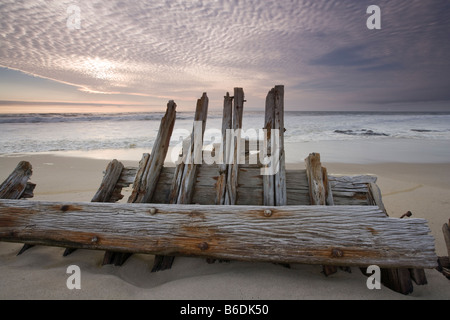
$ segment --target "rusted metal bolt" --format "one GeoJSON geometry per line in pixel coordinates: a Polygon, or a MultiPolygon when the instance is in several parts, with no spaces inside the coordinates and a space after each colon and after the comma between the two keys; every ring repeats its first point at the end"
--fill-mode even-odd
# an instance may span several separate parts
{"type": "Polygon", "coordinates": [[[207,242],[203,242],[198,245],[198,246],[200,250],[205,251],[210,248],[209,247],[209,246],[207,242]]]}
{"type": "Polygon", "coordinates": [[[155,208],[151,208],[149,211],[149,212],[151,215],[155,215],[157,211],[155,208]]]}
{"type": "Polygon", "coordinates": [[[264,216],[267,217],[271,217],[273,214],[274,213],[270,210],[265,210],[264,212],[264,216]]]}
{"type": "Polygon", "coordinates": [[[95,235],[91,240],[92,243],[97,243],[98,241],[98,239],[95,235]]]}
{"type": "Polygon", "coordinates": [[[333,249],[332,252],[332,257],[337,258],[343,257],[344,256],[344,252],[342,250],[338,249],[333,249]]]}

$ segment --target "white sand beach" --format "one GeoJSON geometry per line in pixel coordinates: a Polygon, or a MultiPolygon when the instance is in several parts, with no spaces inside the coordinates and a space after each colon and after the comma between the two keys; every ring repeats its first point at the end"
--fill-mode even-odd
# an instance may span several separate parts
{"type": "MultiPolygon", "coordinates": [[[[428,284],[424,286],[414,285],[414,292],[407,296],[396,293],[383,286],[381,290],[369,290],[366,285],[367,277],[357,268],[352,268],[351,274],[340,270],[335,274],[325,278],[321,266],[292,265],[290,269],[270,263],[258,263],[238,262],[207,264],[204,259],[183,257],[176,258],[172,270],[152,274],[153,255],[134,255],[121,267],[101,266],[104,251],[79,250],[67,257],[62,257],[63,248],[36,246],[20,256],[16,256],[22,245],[2,242],[0,246],[0,299],[174,299],[190,300],[205,299],[232,300],[274,299],[279,300],[318,299],[450,299],[450,281],[436,270],[426,270],[428,284]],[[69,290],[65,284],[69,276],[66,272],[69,265],[78,265],[81,271],[81,290],[69,290]]],[[[413,217],[427,219],[436,241],[436,255],[447,255],[441,228],[449,220],[450,190],[450,164],[409,164],[399,163],[353,164],[328,163],[322,161],[330,174],[373,174],[377,176],[387,211],[391,217],[399,217],[409,210],[413,213],[413,217]]],[[[90,201],[100,185],[108,160],[102,160],[42,154],[11,157],[0,157],[0,181],[4,180],[20,161],[25,160],[33,164],[33,175],[31,181],[37,184],[34,200],[90,201]]],[[[124,161],[124,165],[137,165],[137,161],[124,161]]],[[[302,167],[299,163],[287,167],[292,169],[302,167]]]]}

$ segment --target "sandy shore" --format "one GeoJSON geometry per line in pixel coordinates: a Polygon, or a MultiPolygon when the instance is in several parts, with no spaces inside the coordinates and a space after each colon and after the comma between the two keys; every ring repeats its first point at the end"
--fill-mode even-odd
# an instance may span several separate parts
{"type": "MultiPolygon", "coordinates": [[[[322,274],[320,266],[293,265],[291,269],[268,263],[249,263],[239,262],[207,264],[204,259],[188,258],[177,258],[171,270],[157,273],[150,272],[153,260],[152,255],[133,255],[123,267],[101,266],[103,252],[79,250],[67,258],[62,258],[63,248],[35,247],[17,258],[21,244],[0,243],[0,299],[221,299],[369,299],[450,299],[450,282],[435,270],[426,270],[429,285],[423,286],[414,286],[414,293],[408,296],[398,294],[384,287],[380,290],[369,290],[366,286],[366,277],[356,268],[352,268],[352,274],[341,271],[327,278],[322,274]],[[69,265],[78,265],[81,270],[81,290],[67,290],[66,282],[69,276],[66,272],[69,265]]],[[[390,216],[397,217],[410,210],[414,217],[427,219],[436,241],[436,251],[438,255],[447,255],[441,229],[443,224],[449,220],[450,196],[450,164],[407,164],[403,163],[351,164],[327,163],[323,158],[323,164],[331,174],[373,174],[378,176],[378,184],[381,188],[384,202],[390,216]]],[[[32,182],[36,183],[35,200],[90,201],[100,184],[108,160],[104,160],[46,155],[25,155],[18,157],[0,157],[0,181],[4,180],[21,160],[30,161],[33,166],[32,182]]],[[[124,165],[137,165],[137,161],[124,161],[124,165]]],[[[293,168],[303,167],[301,163],[287,166],[293,168]]]]}

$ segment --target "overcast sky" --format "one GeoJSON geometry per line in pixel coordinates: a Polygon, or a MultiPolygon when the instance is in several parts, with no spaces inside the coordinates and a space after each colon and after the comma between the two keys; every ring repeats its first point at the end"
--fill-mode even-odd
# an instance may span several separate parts
{"type": "Polygon", "coordinates": [[[1,0],[0,8],[0,112],[9,106],[23,104],[43,109],[49,102],[63,111],[72,106],[98,104],[107,107],[121,106],[120,111],[132,110],[136,106],[145,106],[147,110],[164,108],[169,99],[175,99],[181,111],[194,109],[196,99],[207,91],[211,108],[221,109],[224,94],[236,87],[244,87],[248,108],[264,110],[265,95],[275,85],[284,84],[286,88],[286,108],[290,110],[450,110],[450,0],[369,0],[348,1],[326,0],[297,1],[277,0],[232,0],[185,1],[179,0],[126,1],[110,0],[31,1],[1,0]],[[366,12],[369,5],[378,5],[381,10],[381,30],[369,30],[366,24],[371,15],[366,12]],[[76,29],[77,12],[69,9],[72,4],[79,8],[80,29],[76,29]]]}

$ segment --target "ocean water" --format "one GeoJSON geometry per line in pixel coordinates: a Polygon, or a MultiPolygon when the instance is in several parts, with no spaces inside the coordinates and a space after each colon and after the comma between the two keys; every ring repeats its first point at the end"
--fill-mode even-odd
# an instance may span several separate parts
{"type": "MultiPolygon", "coordinates": [[[[391,161],[414,162],[450,162],[450,113],[404,113],[352,112],[285,112],[285,138],[287,158],[288,162],[301,162],[309,152],[320,152],[326,155],[328,161],[349,162],[370,162],[391,161]]],[[[26,153],[41,153],[92,154],[103,154],[108,157],[114,156],[114,150],[121,155],[129,154],[131,158],[139,160],[141,151],[150,152],[156,137],[163,113],[106,113],[102,114],[78,113],[56,113],[52,114],[0,114],[0,156],[14,155],[26,153]]],[[[193,113],[182,113],[178,112],[171,145],[179,144],[181,137],[192,131],[193,113]]],[[[263,128],[264,123],[264,112],[244,112],[243,130],[249,132],[263,128]]],[[[222,112],[209,112],[207,126],[206,143],[211,142],[221,129],[222,112]]]]}

